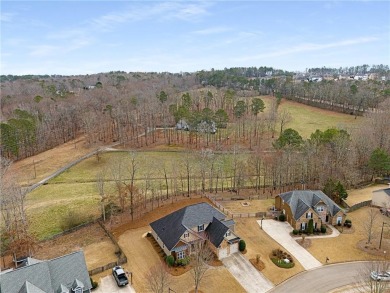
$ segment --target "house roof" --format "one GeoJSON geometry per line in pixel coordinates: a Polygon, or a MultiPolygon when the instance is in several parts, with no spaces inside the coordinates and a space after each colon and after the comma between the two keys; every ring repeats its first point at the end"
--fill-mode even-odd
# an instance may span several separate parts
{"type": "Polygon", "coordinates": [[[0,283],[0,293],[16,293],[23,292],[27,293],[56,292],[62,288],[61,285],[66,288],[70,288],[76,279],[84,285],[84,290],[93,288],[92,287],[85,261],[84,255],[82,251],[78,251],[70,254],[46,261],[36,262],[32,264],[1,274],[0,283]]]}
{"type": "Polygon", "coordinates": [[[295,220],[297,220],[312,207],[315,212],[315,207],[318,203],[323,202],[327,206],[329,213],[333,216],[338,213],[342,209],[338,205],[325,194],[319,190],[311,191],[313,190],[296,190],[280,194],[279,195],[290,207],[295,220]]]}
{"type": "Polygon", "coordinates": [[[190,205],[172,213],[149,224],[157,235],[163,242],[166,247],[170,250],[176,245],[185,231],[203,224],[208,224],[212,222],[214,218],[221,220],[226,219],[225,215],[207,203],[197,203],[199,204],[190,205]]]}
{"type": "Polygon", "coordinates": [[[213,220],[210,225],[206,228],[206,232],[208,236],[210,241],[215,247],[219,247],[219,246],[222,242],[224,238],[226,233],[229,229],[225,224],[214,217],[213,216],[213,220]]]}
{"type": "Polygon", "coordinates": [[[376,193],[379,192],[383,192],[389,196],[390,196],[390,188],[385,188],[387,189],[376,190],[372,192],[376,193]]]}

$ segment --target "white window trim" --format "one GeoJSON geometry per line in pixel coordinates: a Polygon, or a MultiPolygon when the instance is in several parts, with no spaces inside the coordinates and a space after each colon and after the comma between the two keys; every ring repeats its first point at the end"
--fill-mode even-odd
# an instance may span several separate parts
{"type": "Polygon", "coordinates": [[[188,231],[186,233],[185,231],[183,237],[186,238],[188,238],[190,235],[188,231]]]}
{"type": "Polygon", "coordinates": [[[185,251],[181,251],[177,252],[177,259],[184,259],[185,257],[185,251]]]}
{"type": "Polygon", "coordinates": [[[198,225],[198,232],[200,232],[204,231],[204,224],[200,225],[198,225]]]}

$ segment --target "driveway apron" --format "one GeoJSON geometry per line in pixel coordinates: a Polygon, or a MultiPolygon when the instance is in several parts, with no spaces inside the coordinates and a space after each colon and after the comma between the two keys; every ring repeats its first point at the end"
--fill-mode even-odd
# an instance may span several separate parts
{"type": "Polygon", "coordinates": [[[257,271],[249,261],[240,253],[235,253],[223,259],[222,260],[223,264],[241,285],[248,293],[259,293],[266,292],[274,287],[274,286],[264,275],[257,271]]]}
{"type": "MultiPolygon", "coordinates": [[[[292,238],[289,233],[290,233],[292,229],[290,225],[286,222],[281,222],[273,220],[262,220],[262,226],[263,230],[277,242],[282,246],[301,263],[303,267],[307,270],[315,268],[322,266],[322,264],[315,258],[305,249],[298,244],[295,239],[292,238]]],[[[260,220],[257,224],[261,225],[260,220]]]]}
{"type": "Polygon", "coordinates": [[[100,283],[98,287],[92,292],[99,293],[137,293],[134,289],[130,284],[123,287],[118,287],[115,281],[113,276],[109,275],[100,279],[100,283]]]}

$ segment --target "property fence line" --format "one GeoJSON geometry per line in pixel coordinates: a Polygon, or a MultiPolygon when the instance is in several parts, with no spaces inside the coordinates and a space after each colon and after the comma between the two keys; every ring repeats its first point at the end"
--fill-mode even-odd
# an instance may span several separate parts
{"type": "Polygon", "coordinates": [[[366,200],[368,201],[364,201],[351,206],[348,208],[347,209],[348,212],[352,212],[362,207],[367,206],[371,206],[372,202],[372,200],[366,200]]]}
{"type": "Polygon", "coordinates": [[[99,273],[112,268],[118,265],[121,265],[127,263],[127,257],[119,245],[117,241],[110,231],[108,230],[100,220],[97,220],[98,224],[100,225],[107,235],[109,237],[116,247],[116,249],[115,253],[118,257],[117,261],[109,263],[94,269],[88,271],[89,275],[91,276],[99,273]]]}
{"type": "Polygon", "coordinates": [[[268,213],[264,212],[260,212],[244,213],[233,213],[229,211],[229,210],[225,208],[219,203],[218,203],[216,198],[208,194],[206,194],[206,197],[222,212],[233,219],[236,218],[249,218],[253,217],[258,218],[266,217],[268,213]]]}

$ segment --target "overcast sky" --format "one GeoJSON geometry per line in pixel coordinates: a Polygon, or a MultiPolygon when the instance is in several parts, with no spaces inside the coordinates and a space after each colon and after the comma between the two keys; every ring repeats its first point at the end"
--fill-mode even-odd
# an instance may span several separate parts
{"type": "Polygon", "coordinates": [[[155,72],[192,72],[200,70],[220,69],[232,67],[271,66],[275,68],[294,71],[314,67],[340,67],[367,64],[390,64],[390,1],[384,1],[187,1],[49,1],[14,1],[1,1],[1,74],[87,74],[120,70],[128,72],[140,71],[155,72]]]}

